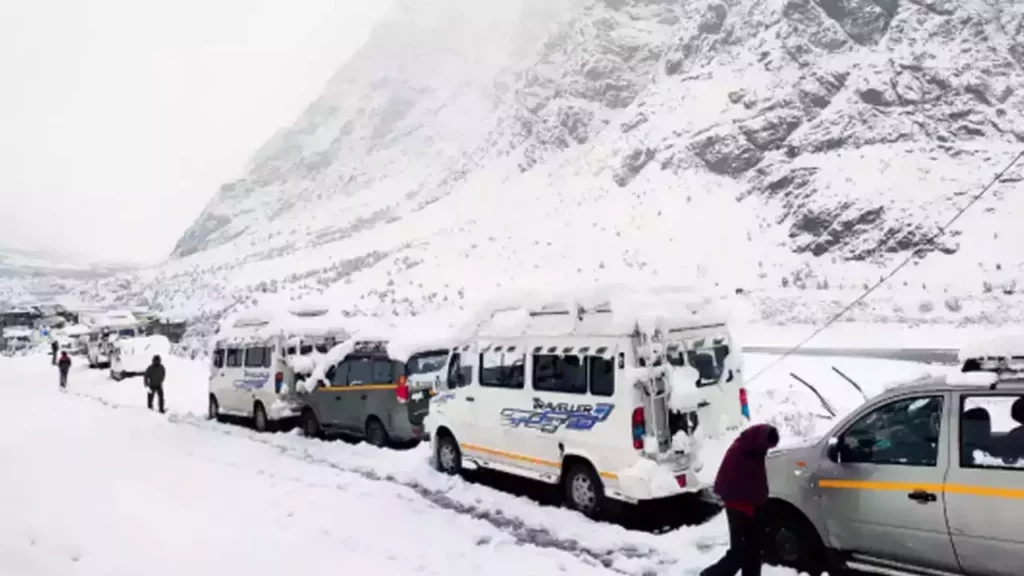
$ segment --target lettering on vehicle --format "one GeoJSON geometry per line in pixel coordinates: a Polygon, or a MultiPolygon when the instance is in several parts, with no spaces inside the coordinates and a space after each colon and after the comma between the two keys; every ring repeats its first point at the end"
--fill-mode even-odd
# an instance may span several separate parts
{"type": "Polygon", "coordinates": [[[436,395],[431,399],[431,403],[438,405],[446,403],[451,400],[455,398],[455,392],[449,392],[436,395]]]}
{"type": "Polygon", "coordinates": [[[269,372],[258,372],[244,370],[241,379],[234,380],[233,385],[236,389],[251,390],[262,389],[267,382],[270,376],[269,372]]]}
{"type": "Polygon", "coordinates": [[[546,433],[553,433],[564,426],[567,430],[584,431],[589,431],[597,424],[607,419],[614,408],[613,404],[606,403],[588,404],[572,404],[563,402],[557,403],[547,402],[540,398],[533,398],[533,409],[504,408],[501,412],[502,425],[513,428],[521,426],[527,428],[539,430],[546,433]]]}

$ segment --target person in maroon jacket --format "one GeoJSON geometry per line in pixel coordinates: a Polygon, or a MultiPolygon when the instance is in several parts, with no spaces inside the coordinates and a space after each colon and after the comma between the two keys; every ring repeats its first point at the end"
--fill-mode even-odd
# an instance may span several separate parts
{"type": "Polygon", "coordinates": [[[765,459],[768,451],[778,445],[779,435],[776,427],[766,424],[758,424],[750,427],[743,431],[727,450],[716,478],[714,491],[724,502],[729,527],[730,547],[724,556],[715,564],[702,571],[700,576],[735,576],[740,570],[743,576],[760,576],[762,563],[762,548],[760,534],[762,530],[762,508],[769,496],[765,459]]]}

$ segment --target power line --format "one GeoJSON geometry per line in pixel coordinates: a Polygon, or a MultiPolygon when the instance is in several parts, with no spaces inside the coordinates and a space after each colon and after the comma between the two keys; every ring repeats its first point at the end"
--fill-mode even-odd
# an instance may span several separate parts
{"type": "MultiPolygon", "coordinates": [[[[767,371],[783,361],[837,321],[854,307],[865,299],[894,276],[917,257],[918,250],[914,250],[907,258],[832,317],[810,335],[791,348],[752,376],[747,382],[752,382],[767,371]]],[[[926,240],[925,245],[934,242],[972,206],[988,193],[1004,176],[1008,172],[1020,161],[1024,158],[1024,150],[1022,150],[979,192],[975,195],[942,226],[931,236],[926,240]]]]}

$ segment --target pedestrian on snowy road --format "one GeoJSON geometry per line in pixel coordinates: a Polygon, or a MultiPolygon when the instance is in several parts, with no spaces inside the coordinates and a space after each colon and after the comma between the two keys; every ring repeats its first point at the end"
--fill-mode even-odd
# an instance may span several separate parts
{"type": "Polygon", "coordinates": [[[56,363],[58,367],[60,380],[59,381],[61,390],[66,389],[69,371],[71,364],[71,359],[66,351],[61,353],[60,358],[56,363]]]}
{"type": "Polygon", "coordinates": [[[165,403],[163,385],[166,375],[166,371],[159,355],[154,355],[151,364],[146,370],[143,377],[144,385],[148,388],[147,399],[147,407],[152,411],[154,395],[158,396],[158,406],[160,414],[165,412],[165,403]]]}
{"type": "Polygon", "coordinates": [[[776,427],[766,424],[759,424],[744,430],[726,452],[715,481],[714,490],[724,502],[729,527],[730,547],[724,556],[715,564],[702,571],[700,576],[734,576],[740,571],[743,576],[761,576],[762,552],[761,534],[764,524],[764,505],[767,501],[769,490],[765,466],[766,452],[778,445],[779,435],[776,427]]]}
{"type": "Polygon", "coordinates": [[[56,366],[57,362],[58,352],[59,346],[57,340],[51,340],[51,364],[56,366]]]}

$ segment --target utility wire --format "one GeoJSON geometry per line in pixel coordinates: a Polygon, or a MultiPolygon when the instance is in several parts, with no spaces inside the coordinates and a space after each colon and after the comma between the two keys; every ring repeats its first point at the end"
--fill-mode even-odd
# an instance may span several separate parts
{"type": "MultiPolygon", "coordinates": [[[[919,250],[914,250],[907,258],[832,317],[827,320],[825,324],[756,373],[747,382],[752,382],[769,370],[799,350],[819,334],[831,326],[854,307],[865,299],[894,276],[917,257],[919,250]]],[[[975,195],[930,237],[926,240],[925,245],[930,244],[936,240],[970,208],[989,192],[1014,166],[1024,158],[1024,150],[1022,150],[979,192],[975,195]]]]}

